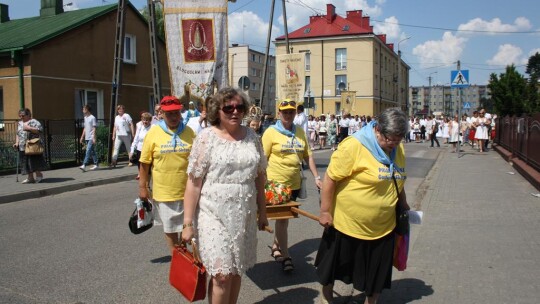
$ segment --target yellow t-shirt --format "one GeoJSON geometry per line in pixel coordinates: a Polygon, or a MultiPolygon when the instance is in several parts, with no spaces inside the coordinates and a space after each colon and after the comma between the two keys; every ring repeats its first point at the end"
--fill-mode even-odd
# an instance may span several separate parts
{"type": "MultiPolygon", "coordinates": [[[[395,210],[397,199],[397,193],[388,167],[378,162],[374,156],[355,138],[349,135],[339,146],[338,150],[333,153],[327,171],[328,177],[337,182],[332,213],[334,218],[334,227],[342,233],[359,239],[370,240],[381,238],[391,232],[395,226],[395,210]]],[[[404,149],[401,143],[396,153],[395,164],[395,176],[401,192],[406,178],[404,149]]]]}
{"type": "Polygon", "coordinates": [[[153,199],[157,201],[166,202],[183,200],[187,179],[187,174],[188,158],[193,142],[195,135],[191,128],[186,127],[176,140],[176,148],[174,149],[171,135],[164,132],[159,125],[154,125],[148,132],[145,137],[141,153],[140,162],[152,165],[152,173],[153,199]]]}
{"type": "Polygon", "coordinates": [[[301,185],[300,168],[300,161],[312,154],[308,144],[304,130],[300,127],[296,127],[295,135],[294,139],[280,133],[273,127],[269,127],[264,133],[262,137],[262,143],[265,154],[268,160],[267,175],[267,179],[276,181],[290,187],[294,190],[299,189],[301,185]]]}

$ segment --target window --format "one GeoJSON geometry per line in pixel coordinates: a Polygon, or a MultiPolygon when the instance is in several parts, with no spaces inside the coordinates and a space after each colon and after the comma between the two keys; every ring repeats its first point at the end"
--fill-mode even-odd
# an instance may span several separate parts
{"type": "Polygon", "coordinates": [[[311,87],[310,82],[310,76],[305,76],[305,92],[312,90],[309,88],[311,87]]]}
{"type": "Polygon", "coordinates": [[[251,54],[251,61],[255,62],[256,61],[256,57],[255,54],[251,54]]]}
{"type": "Polygon", "coordinates": [[[306,52],[305,55],[305,69],[306,71],[310,71],[310,57],[311,53],[310,52],[306,52]]]}
{"type": "Polygon", "coordinates": [[[336,75],[335,78],[335,88],[336,96],[340,96],[342,90],[346,90],[347,88],[347,76],[345,75],[336,75]]]}
{"type": "Polygon", "coordinates": [[[104,119],[104,114],[103,95],[102,91],[92,90],[79,89],[75,91],[75,107],[74,105],[75,113],[75,119],[82,119],[83,117],[82,111],[82,107],[87,104],[91,106],[92,111],[91,111],[94,116],[98,119],[104,119]]]}
{"type": "Polygon", "coordinates": [[[251,74],[249,75],[253,76],[257,76],[257,70],[255,68],[251,68],[251,74]]]}
{"type": "Polygon", "coordinates": [[[346,69],[347,55],[346,49],[345,48],[335,49],[336,57],[335,58],[336,66],[336,70],[342,70],[346,69]]]}
{"type": "Polygon", "coordinates": [[[275,76],[274,72],[269,72],[269,79],[273,80],[275,77],[275,76]]]}
{"type": "Polygon", "coordinates": [[[124,62],[136,64],[136,37],[133,35],[127,34],[125,35],[124,46],[124,62]]]}

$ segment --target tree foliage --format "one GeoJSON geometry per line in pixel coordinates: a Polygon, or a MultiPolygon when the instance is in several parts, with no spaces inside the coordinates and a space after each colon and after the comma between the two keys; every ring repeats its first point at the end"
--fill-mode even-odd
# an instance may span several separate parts
{"type": "Polygon", "coordinates": [[[491,92],[492,99],[495,106],[495,111],[501,115],[521,115],[525,111],[526,86],[526,82],[524,78],[516,69],[514,65],[506,66],[506,70],[498,76],[493,72],[490,76],[490,80],[488,86],[491,92]]]}
{"type": "MultiPolygon", "coordinates": [[[[157,36],[163,40],[165,40],[165,34],[164,23],[163,10],[162,5],[161,5],[157,3],[155,5],[155,11],[156,25],[157,36]]],[[[145,6],[142,11],[142,14],[144,18],[148,21],[150,17],[149,14],[149,10],[148,6],[145,6]]]]}
{"type": "Polygon", "coordinates": [[[527,87],[527,102],[526,106],[529,113],[536,113],[540,112],[540,95],[539,91],[540,85],[539,86],[540,72],[540,53],[537,53],[530,57],[527,65],[526,72],[530,76],[527,87]]]}

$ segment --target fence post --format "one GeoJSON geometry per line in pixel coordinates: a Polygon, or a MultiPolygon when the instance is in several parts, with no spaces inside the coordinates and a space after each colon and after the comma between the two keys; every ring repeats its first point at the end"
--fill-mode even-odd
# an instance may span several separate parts
{"type": "Polygon", "coordinates": [[[46,155],[45,159],[47,164],[48,164],[49,169],[52,169],[51,154],[51,145],[52,137],[50,133],[50,127],[49,120],[45,120],[44,123],[45,127],[44,128],[44,139],[46,139],[46,146],[45,144],[46,150],[46,155]]]}

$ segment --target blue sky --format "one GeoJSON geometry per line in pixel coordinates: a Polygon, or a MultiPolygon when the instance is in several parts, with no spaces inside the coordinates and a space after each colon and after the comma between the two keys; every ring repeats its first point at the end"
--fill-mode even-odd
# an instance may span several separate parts
{"type": "MultiPolygon", "coordinates": [[[[394,42],[396,50],[398,42],[408,37],[412,37],[400,43],[402,58],[411,67],[410,84],[416,86],[428,86],[428,77],[432,76],[432,84],[450,84],[450,71],[456,69],[456,61],[460,59],[462,70],[469,70],[469,83],[474,84],[487,84],[490,73],[504,73],[505,66],[513,63],[523,75],[528,58],[536,52],[540,52],[540,1],[534,0],[455,0],[451,1],[425,0],[287,0],[287,8],[288,30],[292,31],[308,23],[309,15],[326,14],[326,3],[335,4],[337,14],[344,16],[346,11],[362,9],[364,13],[370,16],[376,33],[387,34],[387,42],[394,42]]],[[[252,49],[264,51],[269,23],[271,0],[239,0],[229,4],[229,43],[249,44],[252,49]]],[[[0,2],[10,6],[10,18],[15,19],[39,15],[40,0],[0,0],[0,2]]],[[[276,0],[272,38],[284,34],[282,8],[282,0],[276,0]]],[[[64,4],[73,3],[65,9],[77,9],[118,2],[114,0],[64,0],[64,4]]],[[[133,0],[134,7],[141,8],[147,4],[147,0],[133,0]]]]}

